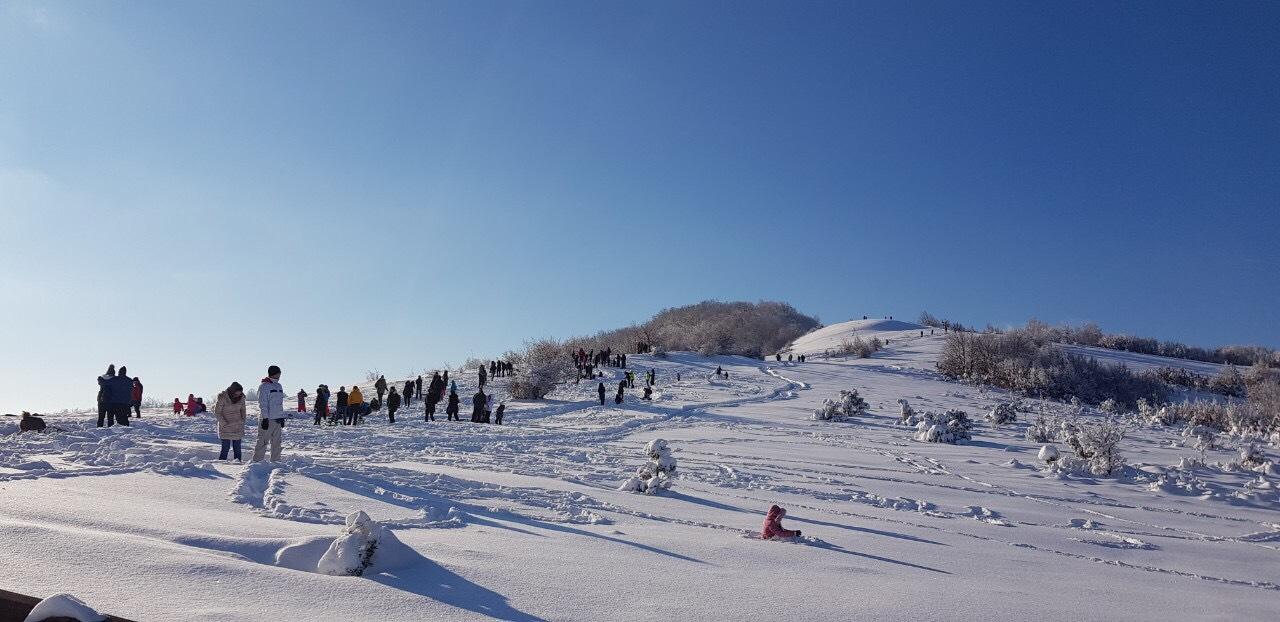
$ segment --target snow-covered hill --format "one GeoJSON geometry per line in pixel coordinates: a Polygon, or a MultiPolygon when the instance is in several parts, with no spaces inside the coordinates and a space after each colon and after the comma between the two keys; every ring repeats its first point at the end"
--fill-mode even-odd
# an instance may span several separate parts
{"type": "Polygon", "coordinates": [[[930,334],[930,328],[917,324],[898,320],[882,319],[868,319],[864,320],[852,320],[823,327],[813,331],[795,340],[786,352],[811,356],[830,352],[835,354],[845,342],[852,342],[855,337],[860,337],[865,340],[875,337],[884,340],[906,339],[930,334]]]}
{"type": "MultiPolygon", "coordinates": [[[[390,424],[380,415],[357,427],[326,427],[299,418],[286,427],[284,462],[251,466],[217,463],[214,431],[209,419],[177,417],[151,410],[131,428],[96,429],[83,418],[53,418],[53,434],[0,434],[0,588],[41,596],[69,590],[100,610],[139,620],[480,620],[791,619],[802,620],[1127,619],[1271,619],[1280,600],[1280,471],[1175,464],[1200,457],[1172,428],[1133,428],[1122,446],[1129,466],[1111,478],[1054,472],[1036,460],[1040,445],[1023,439],[1031,413],[1000,429],[979,423],[968,445],[921,443],[897,423],[900,398],[919,411],[965,410],[976,418],[1007,398],[1004,393],[946,381],[931,370],[944,336],[899,325],[861,325],[864,336],[898,334],[889,348],[865,360],[831,359],[792,364],[678,353],[630,358],[635,372],[657,371],[658,383],[651,403],[629,390],[623,405],[598,404],[596,383],[566,384],[542,402],[510,402],[506,426],[423,420],[418,402],[390,424]],[[317,574],[315,561],[343,530],[343,519],[358,509],[384,525],[405,546],[361,577],[317,574]],[[616,490],[647,459],[642,448],[655,437],[668,440],[679,464],[674,489],[655,496],[616,490]],[[838,423],[811,420],[822,400],[856,387],[870,405],[869,415],[838,423]],[[795,543],[754,538],[771,503],[789,509],[783,526],[804,531],[795,543]]],[[[1208,464],[1233,462],[1231,447],[1207,451],[1208,464]]],[[[474,374],[457,378],[464,396],[474,390],[474,374]]],[[[610,399],[621,372],[606,368],[610,399]]]]}

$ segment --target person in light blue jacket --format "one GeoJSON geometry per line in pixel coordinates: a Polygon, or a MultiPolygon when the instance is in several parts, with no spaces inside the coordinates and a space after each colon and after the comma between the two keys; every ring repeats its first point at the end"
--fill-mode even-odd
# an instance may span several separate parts
{"type": "Polygon", "coordinates": [[[278,366],[271,365],[259,388],[258,399],[260,411],[260,424],[253,462],[260,462],[264,459],[268,442],[271,448],[271,462],[278,462],[281,456],[282,430],[287,416],[284,409],[284,390],[279,381],[282,372],[278,366]]]}

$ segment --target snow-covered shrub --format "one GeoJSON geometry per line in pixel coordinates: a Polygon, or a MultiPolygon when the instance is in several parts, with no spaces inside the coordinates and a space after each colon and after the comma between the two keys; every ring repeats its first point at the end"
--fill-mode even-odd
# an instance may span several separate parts
{"type": "Polygon", "coordinates": [[[1111,420],[1097,423],[1080,423],[1073,421],[1063,421],[1062,426],[1062,436],[1078,458],[1087,461],[1089,471],[1095,475],[1108,475],[1118,472],[1124,465],[1123,456],[1120,451],[1119,446],[1127,431],[1125,427],[1111,420]]]}
{"type": "Polygon", "coordinates": [[[59,593],[44,599],[37,603],[26,616],[25,620],[38,621],[51,619],[66,620],[73,620],[87,622],[99,622],[107,620],[107,617],[99,613],[82,600],[70,594],[64,593],[59,593]]]}
{"type": "Polygon", "coordinates": [[[1059,460],[1060,454],[1056,447],[1049,445],[1043,445],[1038,453],[1038,459],[1043,462],[1051,464],[1059,460]]]}
{"type": "Polygon", "coordinates": [[[994,426],[1003,425],[1016,422],[1017,418],[1016,409],[1013,403],[1001,403],[994,406],[986,418],[994,426]]]}
{"type": "Polygon", "coordinates": [[[859,395],[856,389],[842,390],[836,399],[826,399],[813,415],[814,420],[839,420],[844,418],[865,415],[868,404],[859,395]]]}
{"type": "Polygon", "coordinates": [[[910,420],[915,416],[915,412],[906,399],[899,399],[898,402],[900,406],[900,416],[899,425],[907,425],[910,420]]]}
{"type": "Polygon", "coordinates": [[[342,534],[332,542],[316,564],[316,571],[322,574],[341,576],[360,576],[370,569],[387,569],[397,566],[407,553],[408,547],[399,541],[392,531],[373,520],[363,511],[357,511],[347,516],[342,534]]]}
{"type": "Polygon", "coordinates": [[[956,409],[952,409],[942,413],[927,412],[914,417],[916,432],[913,437],[918,441],[957,444],[971,439],[971,431],[973,424],[966,412],[956,409]]]}
{"type": "Polygon", "coordinates": [[[1239,460],[1240,464],[1246,467],[1252,468],[1260,466],[1266,462],[1266,457],[1264,453],[1255,441],[1246,441],[1241,443],[1239,450],[1239,460]]]}
{"type": "Polygon", "coordinates": [[[1032,421],[1032,425],[1027,426],[1027,440],[1033,443],[1047,443],[1057,438],[1057,431],[1059,427],[1056,420],[1051,417],[1045,417],[1043,412],[1036,416],[1036,421],[1032,421]]]}
{"type": "MultiPolygon", "coordinates": [[[[1120,413],[1122,409],[1118,403],[1112,398],[1108,398],[1100,402],[1099,409],[1109,414],[1115,415],[1120,413]]],[[[1144,397],[1139,399],[1145,399],[1144,397]]]]}
{"type": "Polygon", "coordinates": [[[558,384],[572,379],[577,373],[570,357],[565,354],[566,349],[562,344],[549,339],[526,342],[523,352],[507,354],[504,358],[514,364],[514,372],[508,389],[512,397],[518,399],[541,399],[558,384]]]}
{"type": "Polygon", "coordinates": [[[618,490],[648,494],[655,494],[672,486],[676,472],[676,460],[671,453],[668,442],[663,439],[655,439],[646,444],[645,451],[649,460],[638,468],[636,474],[627,480],[620,486],[618,490]]]}
{"type": "Polygon", "coordinates": [[[1184,446],[1189,446],[1202,452],[1217,448],[1217,431],[1209,426],[1202,425],[1188,424],[1183,430],[1181,434],[1184,446]]]}

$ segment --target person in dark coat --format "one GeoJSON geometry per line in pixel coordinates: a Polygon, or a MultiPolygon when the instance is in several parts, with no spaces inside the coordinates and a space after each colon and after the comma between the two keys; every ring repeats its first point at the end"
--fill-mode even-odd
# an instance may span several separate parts
{"type": "Polygon", "coordinates": [[[485,366],[481,365],[478,371],[478,375],[479,387],[482,388],[485,386],[487,379],[486,369],[485,366]]]}
{"type": "Polygon", "coordinates": [[[652,400],[652,389],[650,385],[646,385],[643,390],[643,395],[642,400],[652,400]]]}
{"type": "Polygon", "coordinates": [[[395,414],[400,406],[401,400],[400,396],[396,391],[395,387],[391,387],[390,392],[387,398],[387,403],[389,423],[395,424],[395,414]]]}
{"type": "Polygon", "coordinates": [[[600,381],[598,388],[598,393],[600,405],[604,405],[605,402],[606,390],[604,383],[600,381]]]}
{"type": "MultiPolygon", "coordinates": [[[[128,426],[133,387],[133,380],[127,376],[127,367],[121,366],[115,376],[107,381],[105,386],[106,392],[106,399],[109,417],[114,417],[114,423],[119,425],[128,426]]],[[[108,426],[112,425],[109,421],[108,426]]]]}
{"type": "Polygon", "coordinates": [[[374,384],[375,391],[380,402],[387,392],[388,386],[384,376],[380,375],[378,379],[374,384]]]}
{"type": "Polygon", "coordinates": [[[479,423],[483,422],[485,407],[487,400],[487,396],[481,391],[479,391],[473,395],[473,409],[471,422],[475,423],[479,423]]]}
{"type": "Polygon", "coordinates": [[[317,387],[314,408],[314,425],[320,425],[323,419],[327,418],[329,413],[328,401],[329,399],[329,392],[326,385],[322,384],[317,387]]]}
{"type": "Polygon", "coordinates": [[[108,419],[109,411],[106,399],[107,383],[116,375],[115,364],[110,364],[105,373],[98,377],[99,390],[97,398],[98,414],[98,418],[97,427],[103,427],[108,423],[107,428],[114,424],[114,416],[108,419]]]}
{"type": "Polygon", "coordinates": [[[455,391],[451,391],[449,395],[446,408],[447,420],[456,420],[460,421],[459,412],[459,405],[460,401],[459,397],[455,391]]]}
{"type": "Polygon", "coordinates": [[[413,380],[406,381],[402,395],[403,402],[406,407],[410,405],[414,391],[414,384],[413,380]]]}
{"type": "Polygon", "coordinates": [[[422,392],[423,380],[421,375],[416,377],[415,386],[415,399],[422,399],[422,392]]]}
{"type": "Polygon", "coordinates": [[[340,418],[345,426],[351,424],[349,412],[349,395],[344,386],[340,386],[339,392],[336,394],[335,409],[336,418],[340,418]]]}
{"type": "Polygon", "coordinates": [[[495,412],[495,423],[501,426],[503,420],[505,408],[505,403],[500,403],[497,408],[495,412]]]}
{"type": "Polygon", "coordinates": [[[620,382],[615,397],[615,404],[620,404],[623,402],[624,394],[624,389],[626,385],[625,380],[624,382],[620,382]]]}

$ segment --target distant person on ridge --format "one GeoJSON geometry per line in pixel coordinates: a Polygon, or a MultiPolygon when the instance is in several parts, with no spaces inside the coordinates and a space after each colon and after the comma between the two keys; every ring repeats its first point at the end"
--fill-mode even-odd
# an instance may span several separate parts
{"type": "Polygon", "coordinates": [[[97,427],[111,427],[114,423],[114,417],[108,418],[109,411],[106,399],[107,383],[116,375],[115,364],[110,364],[104,374],[98,377],[99,390],[97,398],[98,414],[98,420],[97,427]]]}
{"type": "Polygon", "coordinates": [[[143,397],[143,392],[144,388],[139,376],[133,379],[133,384],[131,392],[131,405],[135,414],[139,418],[141,418],[140,411],[141,404],[143,397]]]}
{"type": "Polygon", "coordinates": [[[484,365],[480,365],[478,372],[478,376],[479,386],[482,390],[485,385],[487,378],[486,369],[484,365]]]}
{"type": "Polygon", "coordinates": [[[422,390],[423,380],[421,375],[418,375],[415,382],[415,393],[414,391],[415,398],[421,400],[422,396],[422,390]]]}
{"type": "Polygon", "coordinates": [[[286,417],[284,410],[284,392],[279,380],[282,371],[277,365],[270,365],[267,371],[267,376],[262,379],[258,392],[258,399],[260,411],[260,423],[253,462],[261,462],[266,456],[266,450],[270,443],[270,462],[279,462],[281,455],[282,433],[286,417]]]}
{"type": "Polygon", "coordinates": [[[380,375],[374,385],[377,396],[380,401],[386,393],[388,386],[384,376],[380,375]]]}

